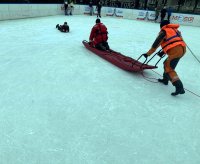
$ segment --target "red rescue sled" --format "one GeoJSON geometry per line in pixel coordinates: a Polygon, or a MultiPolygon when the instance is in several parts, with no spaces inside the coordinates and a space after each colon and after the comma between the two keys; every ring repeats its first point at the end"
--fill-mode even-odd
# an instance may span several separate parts
{"type": "Polygon", "coordinates": [[[99,56],[103,58],[111,63],[124,70],[132,72],[136,72],[141,71],[145,69],[153,69],[157,68],[157,66],[153,66],[145,64],[142,63],[137,60],[135,60],[130,57],[124,55],[120,53],[113,50],[109,51],[102,51],[90,46],[88,42],[85,40],[82,41],[82,42],[86,48],[99,56]]]}

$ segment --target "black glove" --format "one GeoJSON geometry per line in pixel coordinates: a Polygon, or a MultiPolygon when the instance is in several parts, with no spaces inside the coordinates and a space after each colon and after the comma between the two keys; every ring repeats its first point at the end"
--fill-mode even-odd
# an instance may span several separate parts
{"type": "Polygon", "coordinates": [[[147,53],[143,54],[142,54],[146,59],[148,57],[147,53]]]}
{"type": "Polygon", "coordinates": [[[157,55],[160,57],[163,57],[165,54],[162,50],[160,53],[159,51],[157,55]]]}

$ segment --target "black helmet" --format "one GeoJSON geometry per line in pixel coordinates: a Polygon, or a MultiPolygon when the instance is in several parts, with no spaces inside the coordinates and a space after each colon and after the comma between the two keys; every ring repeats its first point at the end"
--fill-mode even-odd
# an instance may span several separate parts
{"type": "Polygon", "coordinates": [[[65,25],[67,25],[67,22],[64,22],[65,25]]]}
{"type": "Polygon", "coordinates": [[[170,24],[171,23],[167,20],[163,20],[160,24],[160,28],[161,28],[166,25],[170,24]]]}
{"type": "Polygon", "coordinates": [[[97,18],[96,21],[96,23],[100,23],[101,22],[99,18],[97,18]]]}

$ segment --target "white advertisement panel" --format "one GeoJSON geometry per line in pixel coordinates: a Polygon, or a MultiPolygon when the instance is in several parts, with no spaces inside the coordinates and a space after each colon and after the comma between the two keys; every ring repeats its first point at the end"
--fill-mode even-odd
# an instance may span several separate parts
{"type": "Polygon", "coordinates": [[[106,16],[116,17],[120,18],[123,18],[124,10],[125,9],[117,8],[107,7],[106,10],[106,16]]]}
{"type": "Polygon", "coordinates": [[[173,13],[170,19],[172,23],[182,24],[185,25],[200,26],[200,16],[198,15],[183,14],[179,13],[173,13]]]}
{"type": "MultiPolygon", "coordinates": [[[[170,22],[172,23],[185,25],[196,26],[200,26],[200,15],[185,14],[177,13],[173,13],[171,17],[170,18],[170,22]]],[[[133,11],[133,19],[144,21],[154,21],[155,19],[155,12],[153,11],[138,10],[134,10],[136,11],[133,11]]],[[[160,21],[160,15],[158,19],[157,21],[160,21]]],[[[167,14],[165,18],[166,20],[167,18],[167,14]]]]}
{"type": "Polygon", "coordinates": [[[155,11],[150,11],[140,10],[139,12],[138,10],[137,18],[135,19],[139,20],[154,21],[155,19],[155,11]]]}
{"type": "MultiPolygon", "coordinates": [[[[80,9],[83,11],[80,13],[83,13],[85,15],[90,15],[90,7],[89,6],[82,5],[78,7],[82,8],[80,9]]],[[[93,6],[93,10],[92,15],[97,15],[97,11],[95,6],[93,6]]]]}
{"type": "Polygon", "coordinates": [[[123,18],[126,19],[134,19],[133,16],[133,11],[135,10],[129,9],[124,9],[123,12],[123,18]]]}

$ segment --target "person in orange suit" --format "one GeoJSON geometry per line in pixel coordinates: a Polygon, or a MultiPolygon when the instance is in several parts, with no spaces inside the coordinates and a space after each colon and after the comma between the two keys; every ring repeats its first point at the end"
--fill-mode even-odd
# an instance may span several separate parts
{"type": "Polygon", "coordinates": [[[143,56],[147,58],[149,56],[155,52],[157,48],[161,45],[163,51],[158,54],[161,58],[164,54],[167,54],[168,56],[166,60],[164,62],[164,68],[163,79],[158,79],[159,82],[165,84],[163,85],[168,85],[168,81],[172,81],[171,82],[175,88],[175,92],[172,92],[171,95],[175,96],[179,94],[184,94],[185,92],[183,85],[178,75],[175,70],[176,67],[179,61],[184,55],[186,51],[186,45],[182,38],[181,33],[178,29],[179,28],[179,24],[170,24],[169,20],[165,20],[160,23],[160,27],[161,29],[158,36],[154,42],[152,46],[147,53],[143,54],[143,56]]]}

